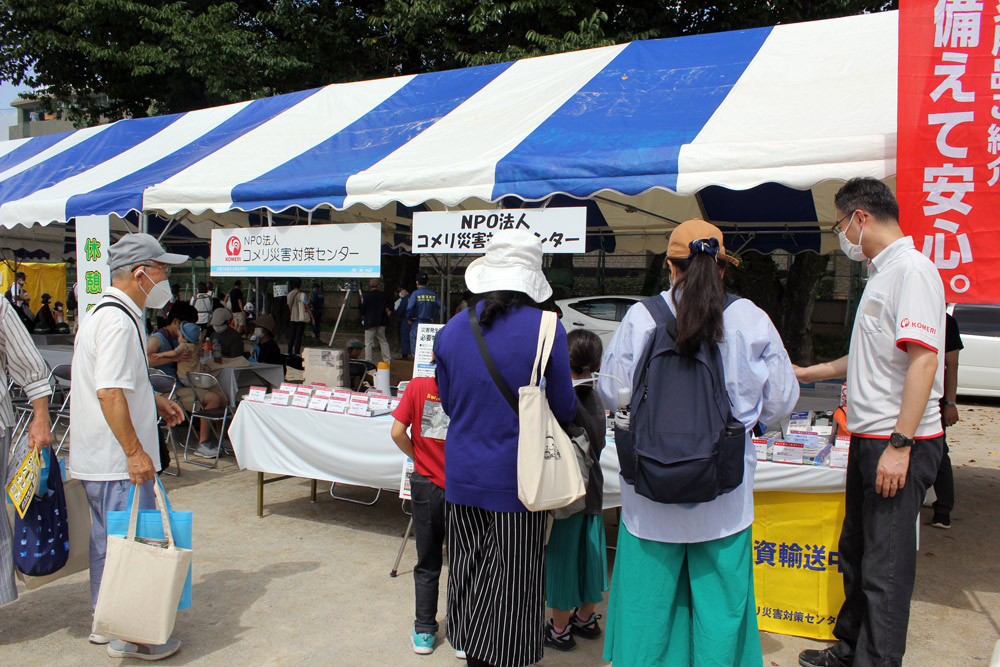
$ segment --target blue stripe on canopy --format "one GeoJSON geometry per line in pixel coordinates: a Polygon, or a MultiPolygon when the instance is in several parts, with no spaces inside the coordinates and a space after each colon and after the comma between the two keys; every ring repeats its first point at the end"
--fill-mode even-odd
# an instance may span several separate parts
{"type": "Polygon", "coordinates": [[[514,63],[505,63],[480,67],[419,75],[375,108],[322,143],[254,180],[238,185],[232,191],[233,205],[244,210],[267,207],[277,210],[294,204],[308,210],[326,202],[338,208],[344,205],[347,178],[372,166],[402,146],[460,105],[494,79],[514,63]]]}
{"type": "Polygon", "coordinates": [[[71,197],[67,204],[67,217],[85,215],[94,210],[111,211],[123,216],[128,210],[142,210],[142,194],[145,188],[164,181],[312,95],[321,89],[314,89],[274,97],[256,100],[216,127],[177,151],[138,171],[93,191],[71,197]]]}
{"type": "Polygon", "coordinates": [[[3,181],[3,201],[13,201],[23,198],[92,168],[130,149],[154,135],[177,120],[182,115],[171,115],[120,121],[78,144],[23,172],[3,181]]]}
{"type": "Polygon", "coordinates": [[[31,158],[52,146],[67,137],[69,133],[58,133],[60,134],[46,135],[33,138],[4,156],[0,157],[0,172],[5,171],[31,158]]]}
{"type": "Polygon", "coordinates": [[[607,66],[497,164],[493,197],[512,192],[529,199],[538,199],[558,191],[585,198],[598,189],[607,188],[634,195],[654,186],[676,188],[680,146],[694,139],[745,70],[771,31],[771,27],[751,30],[631,43],[607,66]]]}
{"type": "Polygon", "coordinates": [[[707,186],[698,194],[708,220],[738,223],[757,223],[761,222],[796,223],[818,221],[812,191],[795,189],[776,183],[767,183],[745,190],[733,190],[719,186],[707,186]]]}

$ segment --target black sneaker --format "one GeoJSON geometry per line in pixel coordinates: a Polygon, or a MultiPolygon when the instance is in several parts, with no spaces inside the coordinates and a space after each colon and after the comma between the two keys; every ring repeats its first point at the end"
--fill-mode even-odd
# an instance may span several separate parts
{"type": "Polygon", "coordinates": [[[582,619],[578,614],[578,610],[574,610],[574,612],[571,616],[570,621],[570,627],[573,635],[586,639],[596,639],[601,636],[602,630],[597,621],[602,617],[596,614],[592,614],[589,619],[582,619]]]}
{"type": "Polygon", "coordinates": [[[944,529],[950,529],[951,525],[950,516],[938,514],[934,514],[930,524],[933,527],[944,529]]]}
{"type": "Polygon", "coordinates": [[[544,646],[553,649],[564,652],[574,650],[577,646],[575,641],[572,635],[571,626],[567,626],[561,634],[556,634],[551,619],[545,626],[544,646]]]}
{"type": "Polygon", "coordinates": [[[835,657],[831,653],[829,648],[821,650],[810,649],[804,650],[799,654],[799,665],[802,667],[842,667],[842,663],[835,657]]]}

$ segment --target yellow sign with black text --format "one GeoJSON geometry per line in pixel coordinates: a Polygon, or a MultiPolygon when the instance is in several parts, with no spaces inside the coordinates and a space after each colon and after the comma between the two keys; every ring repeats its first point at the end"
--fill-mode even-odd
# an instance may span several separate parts
{"type": "Polygon", "coordinates": [[[844,493],[759,492],[754,494],[755,516],[753,527],[753,572],[759,630],[823,640],[833,639],[833,629],[844,598],[843,581],[840,568],[838,546],[845,510],[844,493]]]}

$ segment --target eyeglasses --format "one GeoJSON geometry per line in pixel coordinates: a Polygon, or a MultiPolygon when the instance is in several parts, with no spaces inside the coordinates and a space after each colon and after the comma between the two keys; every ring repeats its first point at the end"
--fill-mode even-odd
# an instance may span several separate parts
{"type": "Polygon", "coordinates": [[[170,276],[171,272],[171,268],[169,266],[157,264],[145,264],[139,266],[141,267],[150,268],[154,268],[163,271],[166,276],[170,276]]]}
{"type": "Polygon", "coordinates": [[[832,231],[839,234],[841,230],[839,229],[843,222],[847,220],[853,216],[857,211],[852,211],[852,212],[837,220],[832,228],[832,231]]]}

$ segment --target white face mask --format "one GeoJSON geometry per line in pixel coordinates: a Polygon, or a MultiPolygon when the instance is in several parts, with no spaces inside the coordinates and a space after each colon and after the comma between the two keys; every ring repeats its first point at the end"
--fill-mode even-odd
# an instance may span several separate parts
{"type": "Polygon", "coordinates": [[[853,261],[864,261],[868,259],[862,250],[861,241],[865,227],[861,227],[858,243],[854,244],[849,241],[846,236],[847,229],[853,224],[854,214],[852,214],[851,219],[843,231],[838,234],[840,247],[846,256],[853,261]]]}
{"type": "MultiPolygon", "coordinates": [[[[151,309],[159,309],[166,305],[171,297],[171,292],[168,280],[164,279],[165,280],[155,283],[148,292],[140,286],[146,297],[144,307],[151,309]]],[[[148,279],[152,280],[145,271],[140,272],[148,279]]]]}
{"type": "Polygon", "coordinates": [[[264,337],[264,330],[260,327],[256,327],[253,334],[251,337],[251,340],[258,340],[264,337]]]}
{"type": "Polygon", "coordinates": [[[219,325],[213,325],[213,328],[215,332],[220,333],[224,331],[228,328],[228,324],[223,324],[219,325]]]}

